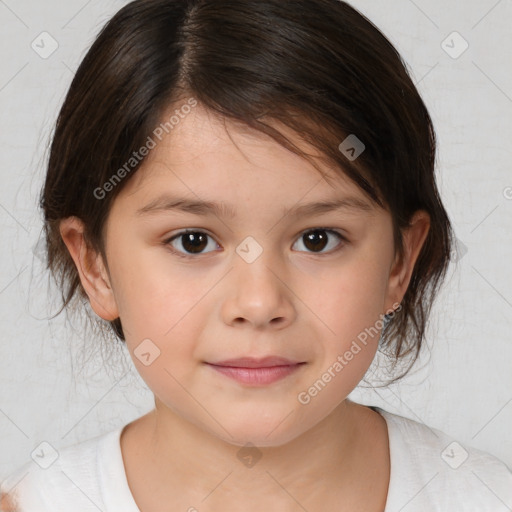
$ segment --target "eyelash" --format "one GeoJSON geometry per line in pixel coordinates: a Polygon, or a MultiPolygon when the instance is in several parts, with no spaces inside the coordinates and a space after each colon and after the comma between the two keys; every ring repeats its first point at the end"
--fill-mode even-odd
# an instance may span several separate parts
{"type": "MultiPolygon", "coordinates": [[[[214,237],[203,231],[195,229],[187,229],[175,234],[171,237],[163,241],[162,244],[171,252],[179,257],[190,260],[195,259],[203,254],[209,254],[207,253],[199,253],[195,255],[184,253],[173,248],[171,242],[180,237],[189,233],[203,234],[212,239],[214,237]]],[[[309,252],[309,254],[317,255],[321,256],[335,253],[342,249],[348,242],[347,238],[342,235],[341,233],[336,230],[331,228],[318,227],[303,231],[297,239],[298,240],[305,235],[317,231],[329,233],[335,235],[341,243],[337,248],[325,253],[321,253],[309,252]]],[[[298,251],[302,253],[306,251],[298,251]]]]}

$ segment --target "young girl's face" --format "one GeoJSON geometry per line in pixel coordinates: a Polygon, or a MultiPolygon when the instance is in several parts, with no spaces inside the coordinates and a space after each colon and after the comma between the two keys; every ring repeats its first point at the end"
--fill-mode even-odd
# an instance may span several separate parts
{"type": "MultiPolygon", "coordinates": [[[[114,201],[106,227],[106,252],[112,290],[111,298],[95,309],[100,316],[121,317],[127,345],[137,370],[154,393],[161,422],[179,418],[233,444],[277,445],[290,441],[318,424],[353,391],[370,365],[377,349],[382,316],[401,300],[407,283],[407,269],[395,264],[391,214],[374,206],[355,185],[324,166],[336,182],[329,184],[311,164],[261,134],[229,124],[225,125],[198,105],[152,150],[145,163],[114,201]],[[280,374],[270,372],[277,381],[243,382],[218,370],[211,364],[242,357],[263,358],[273,356],[301,363],[280,374]],[[346,205],[331,209],[312,205],[344,201],[346,205]],[[196,233],[180,237],[186,229],[196,233]]],[[[238,373],[256,380],[262,369],[238,373]]]]}

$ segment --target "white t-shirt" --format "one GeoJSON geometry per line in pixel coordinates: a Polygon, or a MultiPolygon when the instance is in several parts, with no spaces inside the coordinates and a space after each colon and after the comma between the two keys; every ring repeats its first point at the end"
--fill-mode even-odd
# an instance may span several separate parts
{"type": "MultiPolygon", "coordinates": [[[[388,426],[391,468],[389,488],[385,512],[504,512],[512,510],[512,472],[503,462],[491,455],[459,443],[444,433],[412,420],[388,412],[378,407],[371,408],[383,416],[388,426]]],[[[127,481],[120,445],[120,436],[123,427],[72,446],[61,449],[57,459],[45,470],[39,465],[46,466],[53,460],[50,446],[41,448],[39,464],[33,461],[24,465],[2,482],[0,492],[16,492],[19,512],[140,512],[131,494],[127,481]]]]}

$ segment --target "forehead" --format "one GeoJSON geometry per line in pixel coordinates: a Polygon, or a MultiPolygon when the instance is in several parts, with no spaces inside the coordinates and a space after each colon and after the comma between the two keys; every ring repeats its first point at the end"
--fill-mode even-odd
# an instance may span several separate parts
{"type": "MultiPolygon", "coordinates": [[[[221,117],[198,104],[186,115],[182,116],[176,124],[158,140],[120,195],[128,196],[147,197],[156,193],[169,192],[179,189],[182,194],[196,198],[217,196],[221,199],[231,198],[235,201],[260,194],[260,198],[277,199],[283,202],[287,196],[297,201],[308,194],[308,199],[338,192],[371,202],[358,187],[340,170],[328,165],[318,151],[286,126],[276,121],[268,122],[317,163],[328,179],[324,178],[312,162],[292,152],[267,135],[239,122],[221,117]]],[[[177,109],[175,105],[162,116],[163,120],[170,118],[177,109]]]]}

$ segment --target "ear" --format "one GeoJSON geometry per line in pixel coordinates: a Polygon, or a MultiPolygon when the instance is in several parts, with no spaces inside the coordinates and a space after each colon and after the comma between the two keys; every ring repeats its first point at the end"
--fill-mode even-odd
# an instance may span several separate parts
{"type": "Polygon", "coordinates": [[[422,210],[418,210],[413,216],[408,227],[402,231],[404,252],[403,257],[399,259],[398,253],[391,269],[388,284],[388,294],[386,304],[386,313],[395,308],[401,302],[408,288],[414,267],[430,228],[430,217],[426,211],[422,210]]]}
{"type": "Polygon", "coordinates": [[[89,298],[90,303],[92,308],[97,315],[105,320],[110,321],[117,319],[119,316],[118,310],[113,291],[108,274],[101,255],[88,246],[84,237],[84,226],[82,221],[76,217],[70,217],[61,221],[60,226],[60,234],[77,268],[82,285],[89,298]]]}

